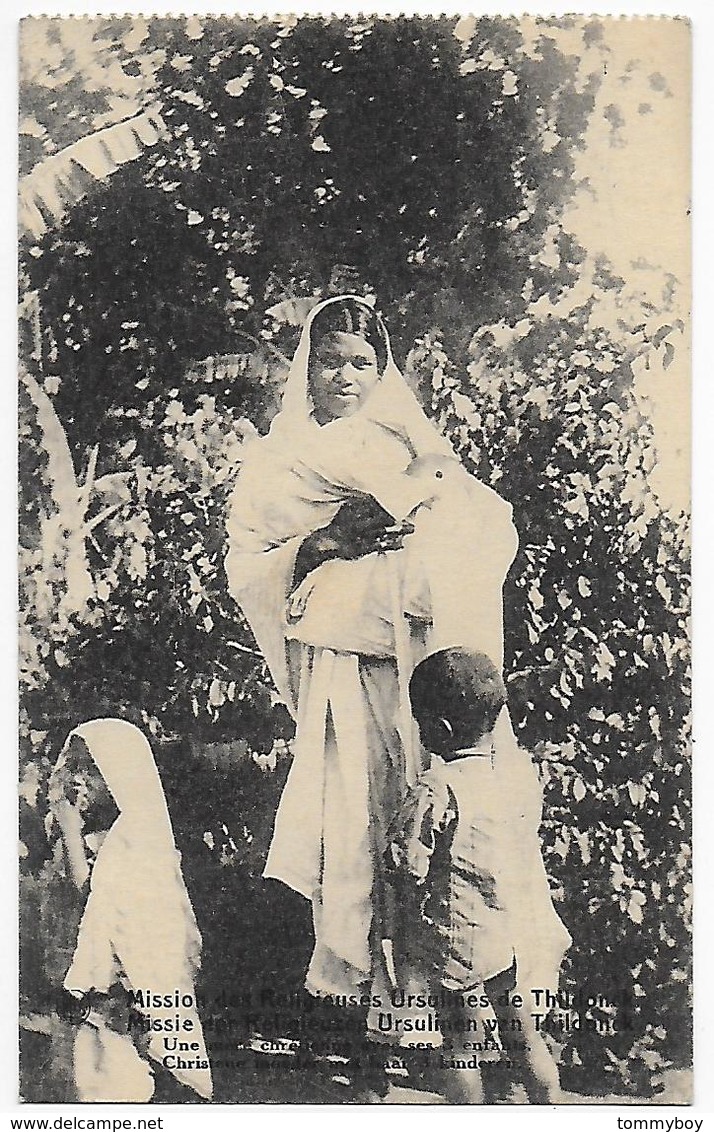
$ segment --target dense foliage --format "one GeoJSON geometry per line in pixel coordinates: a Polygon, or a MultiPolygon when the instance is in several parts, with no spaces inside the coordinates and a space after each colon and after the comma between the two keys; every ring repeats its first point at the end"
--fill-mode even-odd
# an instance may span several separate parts
{"type": "Polygon", "coordinates": [[[563,1035],[562,1061],[574,1086],[581,1063],[589,1089],[647,1091],[656,1070],[688,1060],[689,756],[686,522],[663,512],[648,486],[653,436],[633,394],[632,360],[674,347],[666,286],[659,307],[646,306],[564,230],[561,212],[573,188],[574,157],[595,104],[604,49],[598,24],[578,24],[579,55],[560,49],[555,26],[495,20],[399,20],[150,21],[143,41],[128,45],[95,20],[95,49],[135,78],[133,97],[161,100],[170,135],[94,191],[40,242],[22,249],[28,287],[38,293],[42,324],[25,364],[51,399],[81,478],[83,507],[71,520],[52,482],[47,433],[37,425],[37,396],[23,405],[23,565],[43,586],[27,587],[23,698],[27,812],[40,810],[38,786],[70,725],[96,714],[118,714],[137,720],[160,741],[177,738],[216,760],[219,750],[236,781],[251,782],[256,757],[268,776],[192,834],[198,870],[221,869],[215,892],[238,892],[256,872],[276,799],[290,726],[248,629],[227,592],[223,569],[225,504],[245,438],[268,427],[301,320],[314,297],[349,289],[377,296],[406,375],[469,467],[512,502],[522,544],[507,591],[507,662],[515,723],[539,760],[546,784],[545,851],[563,917],[574,935],[566,985],[619,999],[614,1035],[581,1030],[563,1035]],[[93,592],[81,609],[67,608],[61,553],[50,570],[36,543],[51,517],[81,530],[93,592]]]}

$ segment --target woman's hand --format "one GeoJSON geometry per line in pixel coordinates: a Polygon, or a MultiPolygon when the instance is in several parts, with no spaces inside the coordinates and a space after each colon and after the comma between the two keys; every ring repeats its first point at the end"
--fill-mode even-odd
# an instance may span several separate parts
{"type": "Polygon", "coordinates": [[[407,522],[397,523],[372,497],[365,496],[345,501],[329,525],[314,532],[303,541],[297,556],[293,580],[297,588],[309,573],[323,562],[333,558],[353,560],[372,553],[398,550],[402,548],[404,538],[414,530],[413,525],[407,522]]]}

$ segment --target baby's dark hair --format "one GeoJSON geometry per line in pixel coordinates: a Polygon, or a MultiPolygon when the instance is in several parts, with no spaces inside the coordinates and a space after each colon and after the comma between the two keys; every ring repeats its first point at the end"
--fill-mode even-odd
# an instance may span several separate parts
{"type": "Polygon", "coordinates": [[[507,701],[507,693],[502,677],[487,654],[464,648],[447,648],[432,654],[419,663],[412,674],[409,691],[413,715],[419,726],[422,743],[427,750],[447,758],[454,757],[457,750],[471,748],[493,729],[497,718],[507,701]]]}
{"type": "Polygon", "coordinates": [[[375,351],[379,373],[383,373],[387,363],[388,351],[386,330],[380,317],[369,305],[354,298],[344,298],[330,303],[317,313],[311,325],[310,334],[311,346],[316,349],[322,340],[338,333],[344,333],[357,335],[369,343],[375,351]]]}

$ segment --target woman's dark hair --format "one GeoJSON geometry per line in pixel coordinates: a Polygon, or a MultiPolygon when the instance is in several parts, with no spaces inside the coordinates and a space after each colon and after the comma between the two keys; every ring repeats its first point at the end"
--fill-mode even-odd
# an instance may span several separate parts
{"type": "Polygon", "coordinates": [[[409,691],[413,715],[419,726],[422,743],[427,750],[448,757],[449,753],[472,746],[493,729],[497,718],[507,700],[506,690],[502,677],[489,657],[485,654],[464,648],[448,648],[430,655],[417,665],[411,677],[409,691]]]}
{"type": "Polygon", "coordinates": [[[311,348],[316,348],[322,340],[338,333],[345,333],[359,336],[369,343],[375,351],[379,373],[383,373],[387,363],[388,354],[387,333],[381,318],[368,304],[352,298],[333,301],[319,311],[312,322],[310,330],[311,348]]]}

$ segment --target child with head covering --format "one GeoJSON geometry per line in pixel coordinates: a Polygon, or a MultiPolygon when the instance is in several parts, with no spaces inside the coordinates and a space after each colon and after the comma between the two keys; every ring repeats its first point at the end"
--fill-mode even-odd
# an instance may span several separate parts
{"type": "MultiPolygon", "coordinates": [[[[477,1063],[478,1016],[464,1008],[464,996],[482,993],[495,1012],[509,1058],[517,1063],[530,1101],[553,1104],[559,1091],[557,1068],[532,1018],[534,989],[557,991],[560,964],[571,939],[553,907],[538,841],[543,795],[528,753],[517,749],[500,752],[494,740],[494,725],[507,700],[501,674],[487,656],[467,649],[450,648],[428,656],[416,668],[410,681],[410,698],[424,748],[432,754],[432,764],[409,794],[392,831],[391,850],[402,915],[395,941],[395,966],[413,980],[416,970],[427,984],[453,993],[457,1023],[446,1062],[445,1085],[451,1099],[479,1103],[483,1100],[477,1063]],[[514,994],[520,996],[521,1008],[511,1005],[514,994]]],[[[499,1039],[495,1024],[490,1039],[499,1039]]]]}
{"type": "Polygon", "coordinates": [[[156,1069],[160,1067],[205,1100],[212,1096],[211,1072],[196,1003],[194,980],[200,961],[201,939],[182,875],[164,794],[150,745],[137,727],[118,719],[97,719],[78,726],[67,739],[50,779],[50,806],[61,831],[69,873],[86,900],[70,965],[64,978],[65,1014],[78,1022],[74,1045],[74,1078],[80,1101],[148,1101],[154,1094],[156,1069]],[[196,1047],[180,1055],[165,1044],[167,1036],[196,1047]]]}

